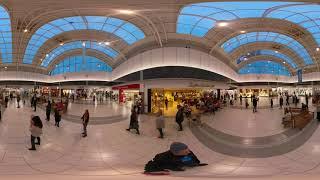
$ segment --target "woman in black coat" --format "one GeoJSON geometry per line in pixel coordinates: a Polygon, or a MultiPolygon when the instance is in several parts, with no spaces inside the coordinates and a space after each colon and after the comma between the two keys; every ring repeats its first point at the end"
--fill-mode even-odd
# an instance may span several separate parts
{"type": "Polygon", "coordinates": [[[139,125],[137,111],[136,113],[135,109],[134,107],[131,111],[130,121],[129,128],[125,130],[130,131],[132,129],[136,129],[138,135],[139,133],[140,135],[139,129],[139,125]]]}
{"type": "Polygon", "coordinates": [[[183,130],[182,123],[184,120],[183,109],[184,108],[178,105],[178,112],[176,114],[176,123],[177,123],[179,127],[179,131],[182,131],[183,130]]]}
{"type": "Polygon", "coordinates": [[[51,103],[49,99],[48,102],[48,103],[46,107],[46,120],[49,121],[50,120],[51,108],[51,103]]]}
{"type": "Polygon", "coordinates": [[[59,127],[59,123],[61,120],[61,116],[59,111],[57,110],[59,109],[55,109],[55,114],[54,112],[55,120],[55,126],[59,127]]]}

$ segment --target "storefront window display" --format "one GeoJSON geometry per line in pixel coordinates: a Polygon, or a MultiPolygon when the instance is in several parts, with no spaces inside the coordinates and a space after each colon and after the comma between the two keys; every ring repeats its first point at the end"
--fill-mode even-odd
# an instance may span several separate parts
{"type": "Polygon", "coordinates": [[[151,113],[156,113],[160,110],[158,109],[163,109],[164,113],[164,115],[169,116],[174,116],[177,111],[177,107],[178,105],[182,105],[183,103],[187,103],[192,105],[192,103],[194,99],[198,99],[202,96],[203,92],[203,90],[199,89],[152,89],[151,92],[151,113]]]}
{"type": "Polygon", "coordinates": [[[255,96],[264,97],[268,97],[272,94],[272,90],[271,89],[259,88],[260,89],[256,88],[258,89],[241,89],[240,88],[239,93],[240,91],[239,96],[241,95],[244,98],[248,98],[254,95],[255,96]]]}
{"type": "Polygon", "coordinates": [[[131,85],[127,85],[112,87],[113,94],[115,98],[116,96],[120,103],[125,103],[130,106],[131,105],[136,102],[141,101],[142,101],[142,95],[140,91],[140,84],[129,84],[131,85]]]}

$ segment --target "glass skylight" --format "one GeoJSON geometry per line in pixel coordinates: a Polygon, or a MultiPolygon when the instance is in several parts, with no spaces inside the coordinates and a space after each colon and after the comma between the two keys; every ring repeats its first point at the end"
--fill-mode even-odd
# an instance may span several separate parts
{"type": "Polygon", "coordinates": [[[293,2],[269,1],[244,1],[242,2],[210,2],[190,4],[182,8],[178,17],[177,24],[177,33],[185,34],[189,34],[200,37],[205,36],[208,31],[216,26],[218,22],[234,20],[242,18],[270,18],[286,20],[299,25],[303,27],[312,34],[319,46],[320,44],[320,5],[315,3],[293,2]]]}
{"type": "Polygon", "coordinates": [[[116,35],[130,45],[144,38],[145,36],[144,32],[139,28],[133,24],[129,22],[120,19],[108,17],[100,16],[76,16],[74,17],[68,17],[55,20],[48,23],[40,27],[32,36],[29,42],[24,55],[23,63],[28,64],[32,64],[34,57],[39,49],[46,41],[55,36],[62,33],[70,31],[81,30],[94,30],[107,32],[116,35]]]}
{"type": "Polygon", "coordinates": [[[262,60],[261,61],[257,61],[252,63],[250,63],[241,68],[238,72],[240,74],[265,74],[278,75],[287,76],[291,76],[291,74],[288,69],[287,67],[283,66],[283,65],[272,61],[262,60]]]}
{"type": "Polygon", "coordinates": [[[1,6],[0,7],[0,48],[2,63],[12,63],[13,56],[12,55],[12,38],[11,23],[9,14],[5,8],[1,6]]]}
{"type": "Polygon", "coordinates": [[[292,38],[283,34],[281,34],[273,32],[251,32],[249,33],[241,34],[228,40],[221,45],[221,49],[222,47],[226,53],[230,53],[241,46],[246,44],[258,42],[273,42],[281,44],[285,46],[286,46],[293,51],[302,59],[303,59],[305,64],[308,65],[313,64],[313,62],[309,54],[305,48],[298,42],[292,38]]]}
{"type": "Polygon", "coordinates": [[[66,73],[79,72],[99,72],[97,71],[111,72],[112,70],[112,68],[106,64],[106,63],[101,60],[91,56],[85,56],[85,59],[83,59],[83,56],[70,56],[62,61],[58,64],[55,67],[50,73],[52,75],[62,74],[66,73]]]}
{"type": "Polygon", "coordinates": [[[258,51],[253,51],[248,53],[244,55],[243,55],[237,59],[237,64],[239,64],[244,61],[249,59],[250,57],[259,56],[273,56],[282,60],[289,64],[294,68],[296,69],[297,67],[296,63],[289,57],[286,55],[279,52],[276,52],[272,50],[256,50],[258,51]]]}
{"type": "Polygon", "coordinates": [[[88,49],[92,49],[101,52],[105,54],[111,58],[115,58],[117,57],[119,53],[110,47],[102,43],[99,44],[98,42],[90,41],[71,41],[73,42],[66,43],[56,48],[46,55],[44,59],[41,64],[41,66],[46,67],[56,58],[60,55],[61,55],[69,51],[70,51],[83,48],[83,44],[85,44],[85,48],[88,49]]]}

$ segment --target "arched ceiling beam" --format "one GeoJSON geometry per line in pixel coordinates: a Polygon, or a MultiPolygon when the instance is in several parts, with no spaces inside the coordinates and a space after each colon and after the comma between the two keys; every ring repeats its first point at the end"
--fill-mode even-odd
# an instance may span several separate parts
{"type": "Polygon", "coordinates": [[[303,45],[298,42],[294,39],[286,35],[273,32],[263,31],[265,32],[248,32],[234,37],[225,42],[220,46],[224,51],[225,52],[229,54],[233,51],[242,46],[251,43],[267,42],[268,43],[277,43],[282,45],[285,46],[293,51],[295,51],[297,55],[301,58],[306,66],[309,65],[315,64],[313,60],[308,52],[303,45]]]}
{"type": "MultiPolygon", "coordinates": [[[[230,22],[229,26],[223,27],[218,27],[209,31],[205,38],[212,43],[211,49],[215,48],[219,48],[222,43],[228,40],[245,32],[260,32],[265,31],[274,32],[286,35],[294,39],[304,46],[307,49],[314,49],[318,46],[316,42],[311,33],[302,27],[298,25],[288,21],[275,19],[265,18],[252,18],[248,19],[241,19],[234,21],[230,22]]],[[[308,53],[312,54],[313,51],[308,53]]]]}
{"type": "Polygon", "coordinates": [[[258,61],[271,61],[276,62],[283,65],[284,66],[289,70],[291,74],[295,74],[296,72],[296,71],[291,65],[287,63],[283,63],[284,61],[285,60],[276,57],[268,56],[255,56],[248,58],[248,60],[244,61],[242,61],[239,65],[238,63],[237,71],[240,70],[240,69],[248,64],[258,61]]]}
{"type": "Polygon", "coordinates": [[[53,20],[43,25],[34,32],[29,41],[25,53],[23,63],[29,64],[32,63],[33,58],[39,49],[45,42],[51,38],[64,32],[86,30],[92,30],[101,31],[113,34],[124,41],[130,45],[144,38],[145,36],[144,32],[139,28],[133,24],[127,21],[117,18],[101,16],[73,16],[71,17],[66,17],[53,20]],[[86,21],[82,20],[86,18],[86,21]]]}
{"type": "Polygon", "coordinates": [[[293,51],[285,46],[281,44],[276,43],[264,42],[258,42],[256,43],[251,43],[241,46],[234,51],[230,54],[230,58],[233,60],[233,64],[237,64],[236,60],[240,58],[241,56],[245,55],[250,52],[258,50],[265,50],[263,49],[277,51],[291,58],[298,67],[299,68],[305,67],[304,66],[304,61],[293,51]]]}
{"type": "Polygon", "coordinates": [[[50,39],[44,44],[40,47],[32,63],[40,66],[42,61],[45,57],[45,55],[49,53],[54,49],[59,47],[61,43],[65,44],[69,42],[76,41],[87,41],[106,42],[110,42],[110,47],[115,50],[119,53],[119,59],[127,59],[125,55],[118,50],[121,49],[127,46],[123,41],[115,37],[110,34],[97,31],[84,30],[80,31],[74,31],[63,33],[50,39]]]}
{"type": "MultiPolygon", "coordinates": [[[[64,53],[59,56],[58,56],[51,62],[47,68],[44,68],[47,70],[47,74],[48,73],[54,69],[56,65],[63,61],[65,59],[71,56],[83,55],[82,54],[82,50],[80,49],[76,50],[69,51],[64,53]]],[[[88,49],[88,51],[86,53],[87,56],[97,57],[95,58],[99,59],[107,64],[112,67],[114,63],[111,58],[107,56],[103,53],[94,50],[88,49]]]]}
{"type": "MultiPolygon", "coordinates": [[[[52,20],[66,17],[75,16],[99,16],[112,17],[122,19],[131,23],[135,25],[143,31],[147,37],[154,34],[154,38],[161,44],[160,32],[157,27],[151,19],[151,17],[159,17],[154,15],[154,11],[152,10],[148,11],[144,8],[143,11],[138,10],[133,13],[129,15],[121,13],[118,9],[114,8],[109,9],[105,7],[87,7],[89,8],[77,7],[79,8],[67,9],[58,8],[60,9],[38,9],[38,11],[34,11],[26,15],[21,23],[24,27],[22,30],[26,28],[30,30],[30,33],[24,33],[18,44],[19,47],[17,51],[18,55],[24,53],[18,50],[24,49],[27,44],[25,40],[29,39],[31,34],[42,25],[47,23],[52,20]],[[152,12],[153,16],[149,16],[152,12]]],[[[23,59],[20,56],[19,59],[23,59]]]]}

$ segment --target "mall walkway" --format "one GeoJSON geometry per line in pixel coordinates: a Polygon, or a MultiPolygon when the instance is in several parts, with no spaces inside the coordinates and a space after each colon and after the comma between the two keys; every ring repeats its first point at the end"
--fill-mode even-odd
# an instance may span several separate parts
{"type": "MultiPolygon", "coordinates": [[[[23,175],[24,179],[30,178],[34,179],[42,177],[59,177],[59,179],[70,179],[74,178],[81,179],[132,179],[132,177],[142,179],[149,179],[150,177],[141,174],[145,163],[149,160],[157,153],[167,150],[172,141],[180,141],[189,145],[191,150],[204,162],[208,163],[208,166],[190,169],[184,172],[173,172],[169,179],[175,177],[191,177],[192,179],[221,177],[237,179],[243,177],[267,178],[270,176],[281,176],[290,177],[298,175],[311,175],[320,173],[320,130],[318,129],[306,143],[293,151],[283,155],[264,158],[242,158],[234,157],[214,152],[199,141],[187,127],[182,133],[177,131],[173,119],[168,119],[165,134],[165,139],[160,139],[156,138],[158,134],[154,127],[154,117],[144,115],[140,117],[141,136],[125,131],[128,125],[128,119],[123,121],[110,124],[89,125],[87,138],[81,138],[81,124],[62,120],[60,128],[56,128],[52,122],[44,122],[44,132],[41,145],[35,152],[31,152],[26,149],[30,146],[29,121],[30,117],[33,112],[30,107],[15,108],[15,105],[11,103],[8,109],[5,111],[3,120],[0,124],[0,173],[1,177],[8,175],[23,175]]],[[[219,113],[226,113],[233,114],[236,120],[237,114],[232,112],[236,109],[230,109],[227,111],[220,111],[212,118],[213,121],[224,116],[218,114],[219,113]]],[[[45,113],[40,108],[35,114],[40,116],[44,120],[45,113]]],[[[247,115],[250,116],[253,114],[249,109],[247,115]]],[[[266,115],[272,115],[266,111],[266,115]]]]}

